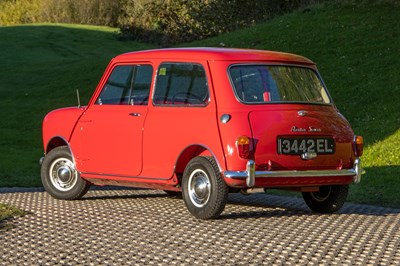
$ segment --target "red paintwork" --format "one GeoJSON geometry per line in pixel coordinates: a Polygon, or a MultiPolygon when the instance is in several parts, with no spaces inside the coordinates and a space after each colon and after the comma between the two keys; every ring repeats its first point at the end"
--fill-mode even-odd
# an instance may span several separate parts
{"type": "Polygon", "coordinates": [[[253,134],[253,138],[258,141],[255,156],[255,161],[258,166],[267,165],[270,159],[272,163],[272,170],[284,170],[288,169],[299,170],[324,169],[334,169],[339,167],[339,165],[345,163],[345,168],[350,168],[352,165],[353,152],[351,144],[353,137],[353,133],[347,122],[338,114],[333,106],[320,106],[310,105],[306,106],[294,105],[284,105],[274,106],[265,106],[262,111],[255,110],[250,112],[249,118],[252,128],[253,134]],[[287,155],[279,155],[276,153],[277,147],[276,137],[285,135],[294,136],[308,136],[312,135],[321,136],[333,136],[336,143],[336,152],[332,155],[320,155],[315,159],[308,161],[303,160],[298,156],[290,156],[292,160],[287,160],[287,155]],[[293,126],[300,128],[308,128],[311,126],[315,128],[320,128],[323,132],[290,132],[293,126]],[[298,110],[304,110],[308,112],[308,116],[299,118],[297,114],[298,110]],[[268,126],[264,126],[267,120],[268,126]]]}
{"type": "Polygon", "coordinates": [[[54,141],[58,142],[61,140],[68,143],[71,137],[71,135],[80,116],[84,111],[85,107],[80,108],[76,107],[69,107],[55,110],[47,114],[44,119],[43,124],[43,140],[44,148],[45,152],[49,152],[53,148],[54,148],[52,144],[54,141]]]}
{"type": "MultiPolygon", "coordinates": [[[[117,56],[109,64],[86,108],[67,108],[54,111],[46,116],[43,123],[43,139],[45,152],[58,145],[68,144],[75,160],[76,166],[82,177],[98,184],[131,184],[135,186],[179,189],[179,178],[189,160],[198,155],[210,155],[215,158],[221,171],[245,171],[247,160],[239,157],[235,143],[237,138],[242,135],[248,136],[252,141],[253,156],[258,170],[307,170],[351,168],[355,157],[352,148],[353,132],[349,124],[333,105],[268,104],[264,105],[247,105],[239,102],[234,95],[228,76],[228,67],[233,64],[252,63],[285,64],[305,66],[316,70],[315,63],[303,57],[284,53],[254,50],[207,48],[185,48],[154,50],[128,53],[117,56]],[[155,72],[162,62],[188,62],[201,64],[206,72],[210,95],[209,104],[205,107],[166,107],[154,106],[149,98],[148,106],[129,106],[95,105],[94,103],[112,70],[116,65],[127,64],[151,64],[155,72]],[[332,136],[336,142],[336,151],[334,155],[322,155],[313,160],[305,161],[298,156],[277,155],[277,136],[300,135],[315,135],[332,136]],[[321,128],[322,132],[305,133],[291,132],[292,126],[308,128],[310,126],[321,128]],[[231,120],[225,124],[220,122],[221,114],[231,114],[231,120]],[[310,115],[299,120],[298,110],[307,110],[310,115]],[[129,113],[140,113],[140,116],[130,116],[129,113]]],[[[347,184],[352,181],[352,177],[325,178],[282,178],[268,179],[270,182],[256,181],[256,187],[292,187],[315,186],[326,184],[347,184]]],[[[245,180],[226,180],[228,185],[235,187],[245,187],[245,180]]],[[[150,94],[154,92],[154,73],[150,94]]]]}

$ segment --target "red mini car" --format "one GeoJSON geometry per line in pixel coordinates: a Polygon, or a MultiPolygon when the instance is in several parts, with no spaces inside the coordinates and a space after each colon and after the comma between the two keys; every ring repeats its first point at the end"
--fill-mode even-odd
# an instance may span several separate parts
{"type": "Polygon", "coordinates": [[[86,193],[90,184],[126,186],[161,189],[173,194],[182,192],[184,201],[189,211],[196,217],[201,219],[216,218],[223,210],[230,192],[248,192],[270,188],[294,190],[301,192],[306,203],[314,212],[331,213],[341,208],[348,194],[348,185],[353,182],[359,182],[363,171],[360,160],[363,150],[363,138],[354,134],[349,124],[335,106],[313,62],[303,57],[291,54],[259,50],[204,48],[184,48],[142,51],[123,54],[112,59],[87,106],[60,109],[50,112],[45,118],[43,124],[43,137],[45,156],[42,160],[41,176],[44,187],[52,196],[62,199],[78,199],[86,193]]]}

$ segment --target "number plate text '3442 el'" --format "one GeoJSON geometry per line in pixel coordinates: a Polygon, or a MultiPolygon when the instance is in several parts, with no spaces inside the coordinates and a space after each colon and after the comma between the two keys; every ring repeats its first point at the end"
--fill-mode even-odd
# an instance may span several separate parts
{"type": "Polygon", "coordinates": [[[305,153],[305,152],[321,154],[330,154],[334,153],[335,147],[335,143],[333,138],[278,138],[278,153],[281,154],[299,155],[305,153]]]}

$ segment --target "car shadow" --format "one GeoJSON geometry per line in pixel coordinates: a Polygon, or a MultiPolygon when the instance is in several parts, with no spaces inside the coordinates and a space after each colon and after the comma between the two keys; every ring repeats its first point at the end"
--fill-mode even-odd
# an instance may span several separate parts
{"type": "Polygon", "coordinates": [[[95,187],[93,190],[111,191],[109,195],[105,194],[106,195],[94,195],[86,194],[83,198],[79,199],[82,201],[99,200],[106,200],[127,199],[139,199],[154,198],[158,198],[173,197],[161,191],[154,193],[154,190],[139,189],[131,188],[111,188],[99,189],[95,187]],[[125,194],[126,189],[127,190],[138,191],[141,193],[129,194],[125,194]],[[115,191],[117,192],[120,191],[124,191],[124,193],[116,195],[112,193],[115,191]],[[147,190],[150,193],[146,193],[147,190]]]}
{"type": "MultiPolygon", "coordinates": [[[[262,193],[247,195],[243,195],[238,193],[229,194],[227,206],[219,219],[229,219],[252,218],[271,217],[294,216],[310,216],[331,215],[333,214],[321,214],[312,212],[305,203],[302,198],[278,195],[273,195],[262,193]],[[238,208],[240,205],[248,208],[238,208]],[[253,210],[248,210],[250,206],[253,210]]],[[[173,196],[162,191],[143,189],[127,189],[135,192],[128,195],[126,192],[127,188],[118,188],[110,187],[108,188],[94,188],[94,190],[109,190],[111,195],[88,195],[80,200],[105,200],[128,199],[164,198],[173,201],[179,201],[179,204],[183,204],[181,195],[173,196]],[[116,195],[112,192],[120,193],[119,190],[123,190],[122,194],[116,195]]],[[[381,216],[396,214],[400,214],[400,209],[387,208],[379,206],[345,203],[341,210],[333,215],[348,215],[351,214],[381,216]]]]}
{"type": "MultiPolygon", "coordinates": [[[[313,213],[306,205],[302,198],[298,197],[279,195],[273,195],[265,193],[253,194],[245,196],[239,193],[229,194],[227,205],[224,212],[221,214],[220,219],[228,219],[251,218],[303,215],[325,215],[323,214],[313,213]],[[265,208],[263,209],[236,208],[239,206],[265,208]]],[[[171,204],[184,204],[181,195],[170,195],[163,191],[147,189],[107,186],[103,187],[93,186],[87,194],[80,200],[83,201],[108,200],[115,200],[146,199],[155,198],[172,200],[171,204]]],[[[374,216],[383,216],[396,214],[400,214],[400,209],[371,205],[357,204],[346,202],[342,208],[334,215],[347,215],[352,214],[374,216]]],[[[44,188],[4,188],[0,189],[0,193],[21,193],[44,192],[44,188]]]]}
{"type": "Polygon", "coordinates": [[[264,211],[245,211],[239,212],[223,213],[216,219],[219,220],[225,220],[246,219],[255,219],[259,218],[278,217],[285,217],[304,216],[308,216],[315,215],[312,213],[308,213],[304,211],[297,211],[284,209],[282,210],[272,209],[274,210],[268,209],[264,211]]]}
{"type": "Polygon", "coordinates": [[[400,209],[389,208],[385,207],[371,205],[357,204],[346,202],[342,208],[337,212],[333,214],[327,214],[315,213],[310,210],[305,203],[302,198],[278,195],[270,195],[263,193],[258,194],[254,194],[247,196],[239,194],[233,194],[229,196],[228,204],[239,205],[241,206],[267,208],[266,211],[246,211],[238,213],[224,214],[220,218],[231,219],[249,217],[255,218],[269,216],[282,216],[305,215],[309,216],[334,215],[350,215],[352,214],[374,216],[383,216],[396,214],[400,214],[400,209]]]}

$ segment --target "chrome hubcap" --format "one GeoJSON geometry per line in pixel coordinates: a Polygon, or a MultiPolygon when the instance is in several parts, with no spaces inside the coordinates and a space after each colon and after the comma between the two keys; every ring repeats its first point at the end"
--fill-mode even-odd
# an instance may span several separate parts
{"type": "Polygon", "coordinates": [[[192,203],[197,207],[202,207],[206,205],[210,197],[211,186],[210,181],[207,175],[204,171],[200,169],[196,169],[196,170],[192,172],[189,178],[188,186],[189,196],[191,200],[192,203]]]}
{"type": "Polygon", "coordinates": [[[63,166],[58,169],[57,174],[59,178],[62,182],[66,182],[71,179],[72,174],[71,169],[67,166],[63,166]]]}
{"type": "Polygon", "coordinates": [[[56,160],[51,164],[49,172],[50,180],[54,187],[58,190],[63,191],[67,191],[73,188],[75,185],[77,181],[78,177],[77,172],[72,161],[66,158],[60,158],[56,160]]]}

